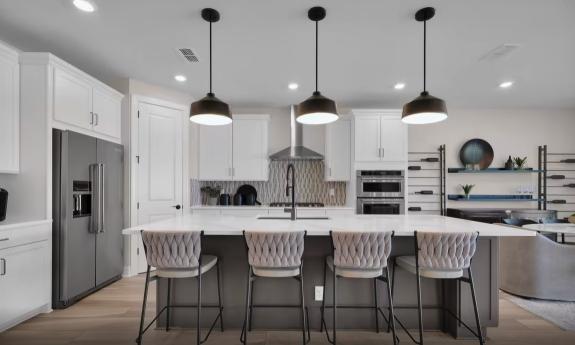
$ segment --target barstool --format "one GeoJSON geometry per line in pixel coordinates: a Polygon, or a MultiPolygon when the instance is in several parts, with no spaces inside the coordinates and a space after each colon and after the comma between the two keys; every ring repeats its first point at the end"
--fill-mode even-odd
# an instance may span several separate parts
{"type": "Polygon", "coordinates": [[[374,309],[376,330],[379,334],[379,314],[381,313],[392,332],[395,345],[398,341],[395,330],[393,303],[389,278],[388,259],[391,252],[391,245],[393,232],[349,232],[338,231],[330,233],[332,244],[332,256],[327,257],[324,264],[324,287],[321,311],[321,322],[320,331],[325,330],[328,341],[332,344],[336,345],[337,323],[337,278],[366,279],[373,279],[374,295],[374,306],[340,306],[340,308],[359,309],[374,309]],[[325,303],[325,298],[327,267],[333,272],[333,326],[332,338],[330,337],[325,320],[325,308],[330,308],[325,303]],[[386,282],[389,305],[387,318],[378,304],[377,285],[378,280],[386,282]]]}
{"type": "Polygon", "coordinates": [[[219,260],[217,256],[211,255],[203,255],[201,249],[201,241],[203,237],[203,232],[178,232],[156,231],[141,231],[147,263],[147,267],[145,287],[138,338],[136,342],[141,345],[143,335],[165,310],[167,312],[166,331],[170,330],[170,309],[175,308],[191,307],[197,309],[196,341],[198,345],[206,341],[214,328],[219,318],[221,331],[224,331],[222,315],[223,308],[221,297],[219,260]],[[144,328],[145,311],[147,299],[149,280],[163,278],[168,279],[167,300],[166,306],[162,308],[150,323],[144,328]],[[198,288],[196,305],[171,305],[171,288],[173,279],[192,278],[197,277],[197,284],[198,288]],[[218,305],[202,305],[201,291],[202,285],[202,276],[216,266],[217,274],[218,305]],[[207,308],[218,308],[218,313],[205,338],[201,339],[200,323],[202,307],[207,308]],[[156,267],[155,277],[151,278],[150,273],[151,267],[156,267]]]}
{"type": "Polygon", "coordinates": [[[243,344],[247,344],[247,333],[251,331],[253,308],[301,308],[302,326],[302,343],[305,344],[310,340],[309,319],[304,299],[303,264],[304,241],[306,233],[302,231],[296,232],[273,232],[243,231],[248,257],[248,274],[245,311],[245,318],[240,339],[243,344]],[[256,278],[294,278],[300,282],[300,305],[253,305],[253,285],[256,278]]]}
{"type": "MultiPolygon", "coordinates": [[[[476,332],[472,329],[456,315],[448,309],[442,308],[457,320],[475,336],[479,339],[480,345],[485,343],[482,335],[472,272],[471,267],[471,262],[476,249],[476,244],[478,236],[477,232],[442,233],[438,232],[415,232],[415,256],[400,256],[394,259],[394,274],[396,265],[411,273],[416,274],[417,288],[418,314],[419,330],[419,340],[418,342],[398,319],[399,324],[416,344],[423,345],[422,307],[420,277],[435,279],[456,279],[461,282],[467,282],[470,286],[476,322],[476,332]],[[467,270],[468,277],[464,277],[464,270],[467,270]]],[[[395,286],[395,277],[392,277],[392,294],[395,286]]]]}

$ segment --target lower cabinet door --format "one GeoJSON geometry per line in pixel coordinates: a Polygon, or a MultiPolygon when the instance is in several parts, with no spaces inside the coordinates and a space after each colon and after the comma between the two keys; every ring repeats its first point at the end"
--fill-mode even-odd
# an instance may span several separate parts
{"type": "Polygon", "coordinates": [[[51,249],[48,241],[41,242],[0,250],[0,331],[12,326],[24,320],[29,314],[50,302],[51,280],[51,249]]]}

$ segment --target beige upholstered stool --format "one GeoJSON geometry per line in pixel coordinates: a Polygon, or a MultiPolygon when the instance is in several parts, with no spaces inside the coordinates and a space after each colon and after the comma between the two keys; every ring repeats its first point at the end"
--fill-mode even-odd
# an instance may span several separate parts
{"type": "MultiPolygon", "coordinates": [[[[476,321],[476,332],[448,309],[443,309],[456,319],[473,334],[479,339],[480,345],[484,344],[478,311],[471,266],[471,262],[476,249],[476,244],[478,236],[478,232],[441,233],[437,232],[415,232],[415,256],[400,256],[394,259],[394,271],[396,265],[411,273],[416,274],[417,284],[418,318],[419,324],[419,342],[412,336],[398,319],[398,322],[416,344],[423,345],[422,307],[420,277],[435,279],[455,279],[470,284],[472,299],[476,321]],[[463,274],[466,269],[467,277],[463,274]]],[[[392,279],[394,286],[396,279],[392,279]]]]}
{"type": "Polygon", "coordinates": [[[258,307],[273,308],[301,308],[302,328],[302,343],[305,344],[310,340],[309,321],[304,299],[303,276],[303,259],[305,232],[273,232],[245,231],[244,236],[246,244],[248,259],[248,274],[244,323],[240,339],[243,344],[247,344],[247,335],[250,330],[251,332],[253,309],[258,307]],[[253,286],[256,278],[294,278],[300,282],[300,305],[253,305],[253,286]]]}
{"type": "Polygon", "coordinates": [[[223,309],[221,295],[219,262],[216,256],[202,254],[201,243],[203,232],[178,232],[156,231],[141,231],[147,263],[146,281],[137,343],[141,345],[143,335],[165,310],[167,314],[166,331],[170,330],[170,313],[173,308],[191,307],[197,310],[196,342],[198,345],[206,341],[219,319],[221,331],[224,332],[222,314],[223,309]],[[150,274],[151,267],[156,267],[154,279],[163,278],[168,280],[167,303],[165,307],[161,309],[152,321],[144,328],[145,311],[147,300],[148,286],[151,279],[150,274]],[[196,278],[198,286],[197,304],[193,306],[171,305],[171,291],[172,279],[196,278]],[[203,306],[201,296],[202,276],[211,270],[215,265],[217,272],[218,305],[208,306],[203,306]],[[201,338],[200,322],[202,308],[218,308],[218,313],[212,325],[204,339],[201,338]]]}
{"type": "Polygon", "coordinates": [[[324,266],[324,291],[321,309],[321,331],[325,330],[328,341],[335,345],[337,340],[337,308],[363,309],[363,308],[375,310],[375,320],[376,330],[379,334],[379,314],[381,313],[393,335],[394,344],[398,344],[395,329],[393,304],[390,286],[388,263],[388,258],[391,252],[391,245],[393,232],[351,232],[335,231],[330,233],[332,241],[332,255],[326,258],[324,266]],[[338,278],[363,279],[373,279],[374,306],[337,306],[337,284],[338,278]],[[388,316],[386,317],[378,303],[377,284],[378,279],[386,283],[388,300],[388,316]],[[325,306],[325,296],[327,272],[327,266],[333,273],[333,306],[325,306]],[[325,320],[325,308],[333,308],[333,331],[330,337],[325,320]]]}

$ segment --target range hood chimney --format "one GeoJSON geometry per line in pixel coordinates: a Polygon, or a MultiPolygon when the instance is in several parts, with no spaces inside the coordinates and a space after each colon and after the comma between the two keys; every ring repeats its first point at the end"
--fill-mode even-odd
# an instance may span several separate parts
{"type": "Polygon", "coordinates": [[[296,121],[295,110],[296,106],[292,105],[291,108],[291,118],[290,120],[291,126],[290,146],[270,156],[270,160],[274,161],[297,160],[322,160],[325,158],[320,154],[303,146],[303,125],[296,121]]]}

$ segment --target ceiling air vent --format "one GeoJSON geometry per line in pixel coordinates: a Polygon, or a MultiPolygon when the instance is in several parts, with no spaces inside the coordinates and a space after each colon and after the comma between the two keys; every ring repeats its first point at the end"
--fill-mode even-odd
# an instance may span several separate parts
{"type": "Polygon", "coordinates": [[[509,43],[507,44],[503,44],[491,50],[484,55],[478,60],[483,61],[492,61],[501,59],[508,56],[514,51],[520,47],[520,45],[518,44],[513,44],[509,43]]]}
{"type": "Polygon", "coordinates": [[[200,62],[198,58],[193,51],[189,48],[177,48],[177,50],[180,56],[182,56],[186,61],[194,63],[200,62]]]}

